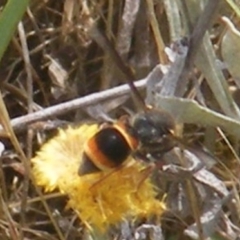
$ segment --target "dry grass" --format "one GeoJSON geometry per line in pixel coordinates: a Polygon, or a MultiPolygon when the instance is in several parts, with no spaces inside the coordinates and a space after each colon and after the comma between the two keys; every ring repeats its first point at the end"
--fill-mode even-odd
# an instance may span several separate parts
{"type": "MultiPolygon", "coordinates": [[[[232,8],[224,1],[211,1],[205,12],[200,7],[201,1],[152,1],[110,1],[37,0],[32,1],[10,42],[1,61],[0,73],[1,79],[0,109],[2,129],[0,131],[1,141],[5,149],[1,157],[0,180],[1,184],[0,197],[0,239],[89,239],[90,234],[95,239],[134,239],[139,234],[144,239],[161,239],[158,231],[162,231],[165,239],[204,239],[208,237],[216,239],[236,239],[240,236],[239,169],[239,121],[240,117],[239,104],[239,38],[238,33],[232,31],[220,17],[227,16],[239,28],[239,18],[237,10],[232,8]],[[170,95],[197,101],[204,108],[194,105],[185,105],[179,99],[170,103],[169,111],[184,123],[184,127],[179,124],[179,131],[187,141],[210,149],[211,155],[191,147],[180,155],[179,151],[167,153],[164,157],[169,168],[162,171],[154,180],[163,193],[167,193],[168,212],[163,217],[160,225],[158,219],[141,220],[112,227],[107,233],[89,233],[86,227],[71,209],[66,209],[67,196],[57,192],[45,193],[33,183],[33,179],[30,160],[45,141],[55,135],[57,128],[79,122],[106,118],[105,114],[114,118],[129,110],[133,110],[134,103],[129,98],[129,89],[117,96],[111,89],[132,80],[150,79],[149,74],[159,63],[170,66],[173,74],[164,79],[164,88],[170,95]],[[175,66],[169,60],[164,48],[185,36],[191,36],[189,50],[186,59],[180,59],[181,66],[175,66]],[[83,98],[79,104],[70,100],[90,95],[90,99],[83,98]],[[216,63],[222,59],[226,65],[222,70],[216,63]],[[109,89],[110,93],[103,92],[96,96],[89,94],[109,89]],[[179,168],[172,168],[175,159],[179,168]],[[174,87],[168,82],[178,80],[174,87]],[[189,106],[189,111],[179,115],[189,106]],[[59,107],[52,111],[51,106],[59,107]],[[208,34],[202,38],[208,28],[208,34]],[[114,101],[105,100],[111,97],[114,101]],[[38,115],[30,114],[38,111],[38,115]]],[[[166,107],[163,99],[156,98],[150,102],[156,106],[166,107]]]]}

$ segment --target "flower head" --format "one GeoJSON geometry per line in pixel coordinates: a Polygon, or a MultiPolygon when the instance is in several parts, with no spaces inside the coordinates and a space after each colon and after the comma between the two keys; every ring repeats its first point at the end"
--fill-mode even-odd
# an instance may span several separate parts
{"type": "Polygon", "coordinates": [[[164,203],[156,199],[156,193],[155,188],[149,178],[145,179],[143,177],[144,166],[136,162],[132,159],[129,159],[130,164],[119,168],[110,172],[102,172],[85,175],[80,177],[78,174],[78,169],[82,160],[83,148],[84,142],[98,131],[98,126],[94,124],[92,125],[83,125],[77,128],[70,127],[65,130],[60,130],[58,135],[42,146],[40,150],[32,160],[33,166],[33,173],[37,184],[44,187],[46,191],[50,191],[57,189],[69,196],[69,200],[68,205],[77,213],[80,218],[87,226],[96,227],[101,230],[105,231],[110,225],[119,223],[122,220],[130,217],[149,216],[157,213],[159,216],[163,211],[165,206],[164,203]]]}

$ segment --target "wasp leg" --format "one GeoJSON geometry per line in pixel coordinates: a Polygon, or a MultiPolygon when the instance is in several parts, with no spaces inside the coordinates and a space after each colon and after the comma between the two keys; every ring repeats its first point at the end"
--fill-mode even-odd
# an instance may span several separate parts
{"type": "Polygon", "coordinates": [[[103,177],[91,185],[91,187],[89,189],[91,190],[95,188],[96,187],[105,180],[113,174],[116,173],[116,172],[121,170],[124,166],[125,165],[122,165],[118,167],[111,170],[107,173],[105,174],[107,175],[101,176],[103,177]]]}
{"type": "Polygon", "coordinates": [[[155,166],[154,165],[150,165],[148,166],[142,170],[142,177],[138,183],[137,186],[137,192],[141,186],[144,182],[149,176],[153,171],[155,168],[155,166]]]}

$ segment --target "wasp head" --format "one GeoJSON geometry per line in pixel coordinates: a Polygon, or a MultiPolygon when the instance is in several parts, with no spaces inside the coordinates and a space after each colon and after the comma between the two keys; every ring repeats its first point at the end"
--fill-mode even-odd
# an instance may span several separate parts
{"type": "Polygon", "coordinates": [[[140,142],[140,146],[137,152],[143,155],[150,154],[156,158],[160,157],[165,153],[171,150],[176,144],[174,139],[175,127],[175,123],[173,118],[168,112],[161,110],[151,109],[144,112],[139,113],[132,118],[132,122],[131,124],[140,142]]]}

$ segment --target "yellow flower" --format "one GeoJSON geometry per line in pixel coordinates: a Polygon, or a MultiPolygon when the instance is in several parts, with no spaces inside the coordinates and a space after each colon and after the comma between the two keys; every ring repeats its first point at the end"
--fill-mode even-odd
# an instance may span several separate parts
{"type": "Polygon", "coordinates": [[[83,125],[77,128],[69,128],[65,130],[60,130],[58,135],[42,146],[41,150],[37,154],[32,160],[33,166],[33,172],[36,182],[39,186],[43,186],[46,191],[50,191],[57,189],[69,196],[68,206],[75,210],[82,221],[89,227],[94,227],[105,232],[110,225],[119,223],[122,220],[132,217],[136,218],[142,216],[147,217],[153,214],[161,215],[165,208],[164,203],[156,199],[157,193],[149,178],[143,180],[143,172],[144,168],[141,164],[136,162],[132,159],[129,159],[130,164],[109,172],[102,172],[80,176],[78,174],[78,169],[82,160],[83,148],[84,142],[98,131],[98,126],[95,124],[91,125],[83,125]]]}

